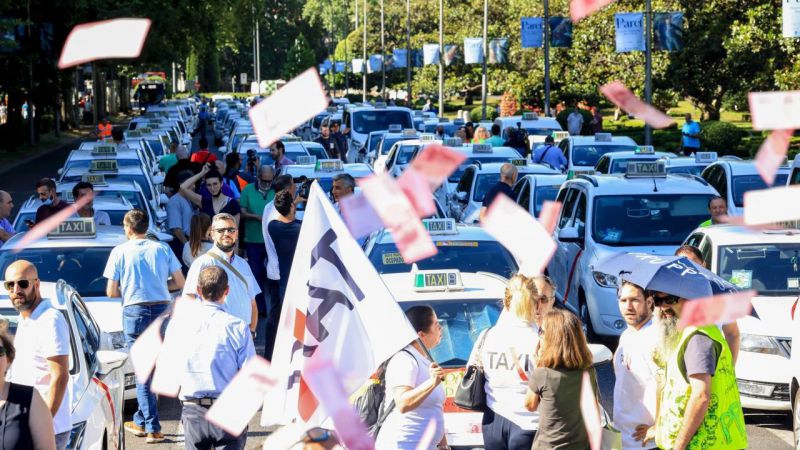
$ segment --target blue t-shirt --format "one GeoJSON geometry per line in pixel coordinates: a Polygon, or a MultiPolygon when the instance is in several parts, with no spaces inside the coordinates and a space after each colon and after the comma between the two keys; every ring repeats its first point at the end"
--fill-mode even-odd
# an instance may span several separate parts
{"type": "Polygon", "coordinates": [[[167,244],[149,239],[133,239],[115,247],[111,253],[103,274],[107,279],[119,282],[123,303],[123,307],[140,303],[170,301],[171,297],[168,289],[167,280],[170,275],[180,270],[181,265],[174,253],[167,244]]]}
{"type": "Polygon", "coordinates": [[[511,187],[507,184],[503,182],[499,182],[491,188],[486,194],[483,201],[482,206],[488,208],[499,194],[503,194],[510,198],[513,202],[515,199],[514,193],[511,187]]]}
{"type": "Polygon", "coordinates": [[[532,158],[532,162],[538,164],[546,163],[555,169],[563,171],[563,169],[567,167],[568,162],[563,153],[562,150],[554,145],[549,145],[545,144],[537,147],[532,158]]]}
{"type": "MultiPolygon", "coordinates": [[[[690,123],[685,123],[682,127],[682,133],[686,134],[695,135],[695,134],[699,135],[701,131],[701,128],[698,122],[693,121],[690,123]]],[[[684,147],[696,148],[700,147],[700,138],[694,138],[684,135],[682,137],[684,147]]]]}

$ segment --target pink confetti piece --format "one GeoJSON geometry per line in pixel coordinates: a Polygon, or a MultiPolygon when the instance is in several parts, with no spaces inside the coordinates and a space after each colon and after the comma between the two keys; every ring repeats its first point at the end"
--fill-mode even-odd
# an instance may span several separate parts
{"type": "Polygon", "coordinates": [[[610,101],[628,113],[644,121],[651,126],[655,128],[665,128],[675,124],[675,122],[672,118],[661,111],[639,99],[620,81],[614,81],[600,87],[601,93],[610,101]]]}
{"type": "Polygon", "coordinates": [[[779,130],[800,129],[800,91],[783,91],[779,92],[753,92],[749,93],[748,97],[753,130],[759,131],[766,130],[779,130]]]}
{"type": "Polygon", "coordinates": [[[135,372],[137,379],[140,384],[146,383],[154,368],[163,343],[160,330],[165,318],[163,315],[155,319],[135,341],[129,350],[129,356],[135,372]]]}
{"type": "Polygon", "coordinates": [[[747,316],[752,310],[751,298],[757,294],[754,290],[725,294],[697,299],[686,302],[683,307],[680,318],[679,327],[682,329],[688,326],[701,326],[719,323],[730,323],[740,318],[747,316]]]}
{"type": "Polygon", "coordinates": [[[588,372],[584,371],[582,381],[580,403],[580,408],[583,418],[589,440],[591,450],[600,450],[602,439],[602,427],[599,408],[590,377],[588,372]]]}
{"type": "Polygon", "coordinates": [[[570,13],[572,22],[576,23],[583,18],[591,15],[600,9],[614,1],[612,0],[572,0],[570,4],[570,13]]]}
{"type": "Polygon", "coordinates": [[[751,191],[744,193],[744,205],[743,224],[748,226],[759,225],[773,224],[781,222],[787,222],[800,220],[800,185],[793,185],[795,186],[779,187],[768,189],[751,191]]]}
{"type": "Polygon", "coordinates": [[[120,18],[111,20],[81,24],[74,27],[68,36],[62,49],[58,65],[59,69],[63,69],[96,60],[115,58],[135,58],[140,55],[151,25],[151,20],[144,18],[120,18]]]}
{"type": "Polygon", "coordinates": [[[762,144],[757,153],[755,159],[755,165],[759,174],[768,186],[772,186],[775,181],[775,176],[779,167],[783,164],[786,159],[790,142],[794,132],[793,130],[774,130],[762,144]]]}
{"type": "Polygon", "coordinates": [[[540,212],[538,220],[549,234],[553,234],[561,212],[561,202],[553,201],[544,201],[540,212]]]}
{"type": "Polygon", "coordinates": [[[366,197],[361,192],[357,192],[352,195],[342,198],[339,203],[342,217],[353,237],[357,239],[370,235],[372,232],[377,231],[383,228],[383,224],[380,218],[370,204],[366,197]]]}
{"type": "Polygon", "coordinates": [[[246,362],[224,390],[205,415],[207,420],[217,425],[229,433],[236,436],[241,434],[262,405],[267,392],[278,385],[278,380],[272,372],[269,362],[260,356],[255,356],[246,362]]]}
{"type": "Polygon", "coordinates": [[[32,229],[24,234],[22,238],[14,246],[14,252],[17,253],[27,248],[32,243],[58,228],[60,224],[71,218],[79,210],[94,199],[91,193],[80,198],[74,204],[70,205],[43,221],[34,225],[32,229]]]}

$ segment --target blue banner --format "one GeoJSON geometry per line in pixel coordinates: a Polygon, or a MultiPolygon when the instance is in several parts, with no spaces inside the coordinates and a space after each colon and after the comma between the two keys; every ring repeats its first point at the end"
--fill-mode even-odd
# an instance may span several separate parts
{"type": "Polygon", "coordinates": [[[345,72],[346,68],[346,63],[344,62],[336,62],[334,66],[334,72],[337,73],[341,73],[345,72]]]}
{"type": "Polygon", "coordinates": [[[683,47],[683,24],[684,18],[683,13],[677,12],[672,13],[655,13],[653,22],[654,40],[654,44],[653,49],[659,51],[680,51],[683,47]]]}
{"type": "Polygon", "coordinates": [[[542,17],[523,17],[521,20],[521,44],[522,48],[539,48],[543,46],[544,26],[544,22],[542,17]]]}
{"type": "Polygon", "coordinates": [[[327,59],[322,63],[322,67],[324,67],[326,71],[332,69],[333,67],[333,65],[330,59],[327,59]]]}
{"type": "Polygon", "coordinates": [[[572,23],[569,18],[565,17],[554,16],[549,18],[550,32],[550,45],[553,47],[571,47],[573,34],[572,23]]]}
{"type": "Polygon", "coordinates": [[[454,44],[446,44],[444,47],[444,53],[443,57],[445,66],[448,67],[461,60],[461,55],[459,51],[459,46],[454,44]]]}
{"type": "Polygon", "coordinates": [[[368,73],[378,72],[382,70],[382,64],[383,60],[382,55],[379,54],[369,55],[368,73]]]}
{"type": "Polygon", "coordinates": [[[353,59],[352,62],[352,73],[356,74],[361,73],[363,72],[364,66],[364,59],[353,59]]]}
{"type": "Polygon", "coordinates": [[[328,71],[325,67],[324,64],[319,64],[318,67],[319,74],[322,76],[326,75],[328,71]]]}
{"type": "Polygon", "coordinates": [[[405,49],[394,49],[393,52],[394,68],[406,68],[407,66],[408,51],[405,49]]]}
{"type": "Polygon", "coordinates": [[[412,67],[414,67],[418,68],[423,67],[423,54],[422,50],[416,49],[412,51],[412,67]]]}
{"type": "Polygon", "coordinates": [[[484,56],[483,53],[483,38],[464,38],[464,64],[482,64],[484,56]]]}
{"type": "Polygon", "coordinates": [[[795,1],[783,0],[782,17],[783,27],[782,25],[783,37],[788,38],[795,38],[800,37],[800,3],[795,1]]]}
{"type": "Polygon", "coordinates": [[[423,44],[423,60],[424,65],[431,65],[438,64],[439,60],[439,44],[423,44]]]}
{"type": "Polygon", "coordinates": [[[645,43],[643,27],[643,13],[618,13],[614,15],[615,30],[616,52],[645,51],[645,43]]]}
{"type": "Polygon", "coordinates": [[[508,51],[509,45],[508,38],[497,38],[489,40],[489,52],[487,62],[487,64],[504,64],[508,62],[508,51]]]}

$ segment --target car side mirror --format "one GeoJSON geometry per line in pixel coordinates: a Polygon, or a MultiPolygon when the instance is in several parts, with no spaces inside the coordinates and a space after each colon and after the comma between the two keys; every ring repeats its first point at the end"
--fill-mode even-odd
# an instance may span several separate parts
{"type": "Polygon", "coordinates": [[[593,357],[592,365],[596,367],[597,366],[607,363],[611,361],[613,355],[609,348],[603,345],[599,344],[588,344],[593,357]]]}
{"type": "Polygon", "coordinates": [[[122,367],[125,363],[128,357],[127,353],[118,351],[102,350],[98,350],[96,353],[98,364],[97,372],[100,378],[102,378],[108,375],[114,370],[122,367]]]}
{"type": "Polygon", "coordinates": [[[579,234],[577,229],[574,227],[566,227],[559,230],[558,237],[559,241],[564,242],[578,242],[582,240],[579,234]]]}
{"type": "Polygon", "coordinates": [[[468,193],[464,191],[459,191],[454,194],[455,199],[459,202],[466,202],[468,193]]]}
{"type": "Polygon", "coordinates": [[[63,175],[64,171],[64,169],[63,168],[59,168],[57,172],[57,173],[59,176],[63,175]]]}

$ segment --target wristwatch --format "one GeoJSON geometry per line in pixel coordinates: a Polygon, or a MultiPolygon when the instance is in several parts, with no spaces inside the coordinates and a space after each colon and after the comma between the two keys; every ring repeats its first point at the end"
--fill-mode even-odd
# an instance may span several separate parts
{"type": "Polygon", "coordinates": [[[250,331],[251,333],[252,338],[254,341],[257,335],[257,331],[252,331],[252,330],[250,331]]]}

